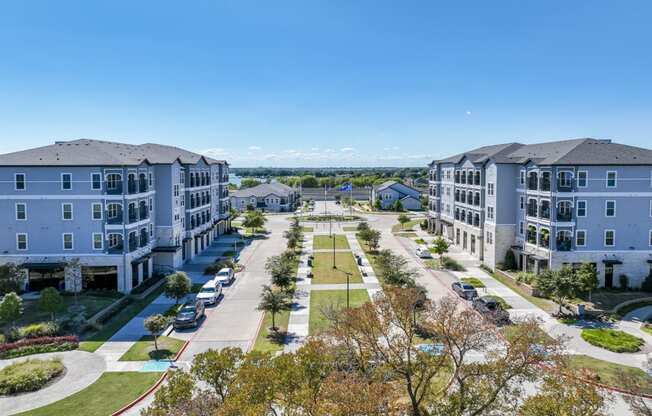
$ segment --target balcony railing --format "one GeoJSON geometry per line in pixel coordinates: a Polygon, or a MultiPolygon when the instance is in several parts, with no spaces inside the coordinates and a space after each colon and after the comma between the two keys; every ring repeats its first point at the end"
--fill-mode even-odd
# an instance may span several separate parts
{"type": "Polygon", "coordinates": [[[550,208],[548,207],[541,207],[539,215],[540,213],[540,218],[546,219],[550,219],[550,208]]]}
{"type": "Polygon", "coordinates": [[[537,236],[536,231],[527,230],[527,239],[528,243],[536,245],[537,240],[537,236]]]}
{"type": "Polygon", "coordinates": [[[137,193],[137,185],[135,181],[128,181],[128,183],[127,190],[128,194],[133,194],[137,193]]]}
{"type": "Polygon", "coordinates": [[[148,188],[148,185],[146,181],[145,180],[141,180],[139,183],[139,191],[140,193],[144,193],[147,192],[148,188]]]}
{"type": "Polygon", "coordinates": [[[138,216],[136,212],[129,212],[128,219],[128,223],[130,224],[138,221],[138,216]]]}
{"type": "Polygon", "coordinates": [[[108,216],[108,213],[106,216],[107,220],[107,224],[122,224],[123,222],[123,216],[121,212],[117,215],[112,217],[108,216]]]}
{"type": "Polygon", "coordinates": [[[125,252],[124,251],[124,247],[122,243],[121,243],[114,246],[108,247],[107,252],[111,254],[116,254],[125,252]]]}
{"type": "Polygon", "coordinates": [[[571,250],[572,244],[571,239],[563,238],[565,239],[557,239],[556,244],[557,251],[569,251],[571,250]]]}
{"type": "Polygon", "coordinates": [[[138,249],[138,243],[137,239],[133,239],[129,241],[129,252],[130,252],[134,251],[138,249]]]}
{"type": "Polygon", "coordinates": [[[557,216],[556,214],[557,221],[571,221],[572,217],[572,213],[569,211],[557,211],[557,216]]]}
{"type": "Polygon", "coordinates": [[[550,239],[549,238],[549,234],[547,234],[541,233],[539,236],[539,245],[544,248],[548,249],[549,247],[549,243],[550,239]]]}
{"type": "Polygon", "coordinates": [[[149,240],[147,234],[141,234],[140,239],[140,247],[144,247],[147,246],[149,240]]]}
{"type": "Polygon", "coordinates": [[[568,179],[559,179],[557,182],[557,190],[561,192],[569,192],[573,191],[573,185],[572,181],[569,177],[568,179]]]}

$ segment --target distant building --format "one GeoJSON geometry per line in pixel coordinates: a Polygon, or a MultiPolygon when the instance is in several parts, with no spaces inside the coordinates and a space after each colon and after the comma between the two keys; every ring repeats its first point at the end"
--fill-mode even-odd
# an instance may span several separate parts
{"type": "Polygon", "coordinates": [[[81,139],[0,155],[0,263],[15,263],[24,270],[26,287],[33,290],[54,286],[71,291],[79,286],[73,283],[81,273],[84,287],[110,289],[127,293],[156,271],[167,272],[191,259],[208,247],[210,242],[229,229],[228,162],[216,160],[175,147],[152,144],[135,145],[95,140],[81,139]]]}
{"type": "Polygon", "coordinates": [[[388,181],[380,185],[374,186],[371,193],[371,201],[372,205],[375,205],[377,200],[380,200],[381,209],[392,209],[397,201],[400,201],[403,208],[407,210],[418,210],[422,209],[421,199],[420,201],[421,192],[416,189],[405,185],[396,181],[388,181]]]}
{"type": "Polygon", "coordinates": [[[432,232],[443,235],[491,268],[504,261],[507,251],[513,251],[520,269],[537,273],[547,269],[558,269],[565,265],[576,266],[584,262],[593,263],[597,268],[601,285],[608,288],[620,286],[621,276],[626,276],[629,286],[637,288],[652,271],[652,150],[614,143],[609,140],[578,139],[526,145],[511,143],[486,146],[430,163],[429,226],[432,232]]]}
{"type": "Polygon", "coordinates": [[[271,183],[267,184],[261,184],[256,186],[235,191],[232,191],[230,196],[231,202],[231,206],[238,211],[245,211],[248,206],[267,212],[290,212],[295,210],[299,201],[300,195],[296,189],[281,183],[271,183]]]}

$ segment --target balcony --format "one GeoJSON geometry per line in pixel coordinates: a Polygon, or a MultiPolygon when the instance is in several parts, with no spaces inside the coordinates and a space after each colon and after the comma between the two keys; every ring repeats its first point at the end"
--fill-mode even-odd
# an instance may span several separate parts
{"type": "Polygon", "coordinates": [[[111,195],[120,195],[123,193],[123,189],[122,184],[121,182],[117,182],[119,183],[107,184],[106,190],[106,194],[111,195]]]}
{"type": "Polygon", "coordinates": [[[128,222],[129,224],[137,222],[139,220],[138,217],[137,212],[134,210],[130,210],[128,216],[128,222]]]}
{"type": "Polygon", "coordinates": [[[557,221],[564,222],[568,222],[572,220],[572,212],[570,211],[559,211],[558,209],[556,217],[557,221]]]}
{"type": "Polygon", "coordinates": [[[527,204],[527,216],[532,217],[537,217],[537,215],[538,209],[537,204],[528,203],[530,204],[527,204]]]}
{"type": "Polygon", "coordinates": [[[528,190],[537,191],[538,189],[538,182],[536,176],[534,177],[530,177],[527,182],[527,188],[528,190]]]}
{"type": "Polygon", "coordinates": [[[557,191],[562,192],[571,192],[574,190],[572,178],[571,179],[570,175],[565,175],[567,176],[560,176],[557,181],[557,191]]]}
{"type": "Polygon", "coordinates": [[[135,181],[128,181],[127,190],[128,194],[136,194],[138,190],[137,187],[137,185],[135,181]]]}
{"type": "Polygon", "coordinates": [[[110,254],[122,254],[124,251],[124,247],[121,241],[119,244],[109,247],[108,246],[107,252],[110,254]]]}
{"type": "Polygon", "coordinates": [[[146,234],[141,234],[140,237],[140,246],[141,248],[147,246],[149,241],[148,235],[146,234]]]}
{"type": "Polygon", "coordinates": [[[143,208],[141,208],[140,211],[139,216],[140,220],[144,220],[148,218],[149,216],[149,212],[147,207],[143,208]]]}
{"type": "Polygon", "coordinates": [[[122,224],[123,222],[123,216],[121,211],[117,215],[113,216],[109,216],[108,212],[104,215],[106,215],[107,221],[106,219],[107,224],[113,225],[114,224],[122,224]]]}
{"type": "Polygon", "coordinates": [[[537,241],[537,234],[536,229],[532,228],[531,228],[527,230],[527,242],[531,244],[536,245],[537,241]]]}
{"type": "Polygon", "coordinates": [[[546,249],[549,249],[550,235],[548,231],[546,230],[542,230],[539,234],[539,246],[546,249]]]}
{"type": "Polygon", "coordinates": [[[562,239],[557,239],[556,243],[556,247],[557,251],[562,251],[564,252],[571,251],[572,246],[572,242],[570,238],[560,238],[562,239]]]}
{"type": "Polygon", "coordinates": [[[142,178],[139,182],[139,193],[144,193],[148,191],[148,185],[146,180],[142,180],[142,178]]]}
{"type": "Polygon", "coordinates": [[[551,190],[551,182],[549,177],[547,177],[543,176],[540,181],[540,190],[544,192],[550,192],[551,190]]]}
{"type": "Polygon", "coordinates": [[[539,214],[540,218],[549,220],[551,216],[551,212],[549,203],[547,201],[543,201],[540,207],[539,214]]]}
{"type": "Polygon", "coordinates": [[[132,252],[138,249],[138,242],[137,238],[134,238],[129,240],[129,244],[128,249],[129,252],[132,252]]]}

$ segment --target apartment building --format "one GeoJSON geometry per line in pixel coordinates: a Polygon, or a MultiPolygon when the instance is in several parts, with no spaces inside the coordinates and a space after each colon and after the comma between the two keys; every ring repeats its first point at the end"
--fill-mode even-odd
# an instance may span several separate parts
{"type": "Polygon", "coordinates": [[[429,166],[429,230],[442,235],[492,268],[503,261],[508,250],[514,251],[519,268],[537,273],[548,268],[557,269],[565,265],[577,266],[584,262],[594,263],[598,271],[601,287],[619,287],[622,275],[627,276],[629,287],[638,287],[652,271],[652,150],[614,143],[609,140],[578,139],[525,145],[514,143],[486,146],[433,162],[429,166]]]}
{"type": "Polygon", "coordinates": [[[152,144],[134,145],[96,140],[82,139],[6,154],[0,156],[0,227],[2,231],[0,263],[17,263],[24,272],[25,290],[38,290],[48,285],[71,291],[87,288],[105,288],[127,293],[156,271],[167,272],[192,259],[229,228],[228,162],[216,160],[175,147],[152,144]]]}
{"type": "Polygon", "coordinates": [[[242,212],[249,206],[259,209],[265,212],[290,212],[295,210],[300,199],[300,195],[297,189],[291,187],[281,183],[271,183],[267,184],[262,184],[252,187],[238,190],[231,193],[231,206],[235,209],[242,212]]]}

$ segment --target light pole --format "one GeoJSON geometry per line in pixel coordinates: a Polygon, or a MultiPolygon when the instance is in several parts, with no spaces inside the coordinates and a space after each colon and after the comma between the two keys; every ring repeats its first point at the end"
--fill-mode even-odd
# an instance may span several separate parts
{"type": "Polygon", "coordinates": [[[349,293],[349,284],[351,273],[347,272],[345,272],[347,277],[346,288],[346,294],[347,310],[350,306],[349,293]]]}
{"type": "Polygon", "coordinates": [[[335,255],[336,257],[335,246],[335,236],[333,235],[331,235],[333,251],[333,269],[336,269],[336,260],[335,255]]]}

